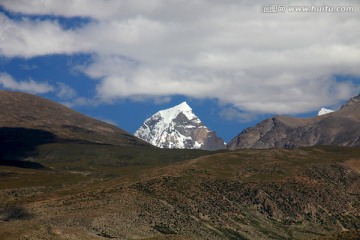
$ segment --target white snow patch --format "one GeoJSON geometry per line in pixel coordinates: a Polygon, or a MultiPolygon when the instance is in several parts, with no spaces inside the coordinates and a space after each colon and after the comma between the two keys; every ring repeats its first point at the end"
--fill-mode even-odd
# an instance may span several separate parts
{"type": "Polygon", "coordinates": [[[162,110],[158,112],[163,119],[163,121],[165,124],[169,124],[177,117],[179,113],[182,113],[190,120],[194,119],[192,118],[197,118],[196,115],[194,115],[191,108],[186,102],[182,102],[182,103],[178,105],[168,109],[164,110],[162,110]]]}
{"type": "Polygon", "coordinates": [[[319,112],[318,111],[318,116],[324,115],[330,113],[334,112],[334,110],[329,109],[325,108],[321,108],[319,112]]]}
{"type": "Polygon", "coordinates": [[[195,141],[194,145],[194,149],[200,149],[201,148],[203,144],[202,144],[197,141],[195,141]]]}

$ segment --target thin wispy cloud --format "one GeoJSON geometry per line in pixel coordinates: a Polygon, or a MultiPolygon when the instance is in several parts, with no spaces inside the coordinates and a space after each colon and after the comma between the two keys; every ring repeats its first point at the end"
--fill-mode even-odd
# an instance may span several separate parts
{"type": "Polygon", "coordinates": [[[256,114],[245,112],[240,111],[237,109],[229,107],[222,109],[219,114],[221,118],[226,120],[229,121],[236,121],[242,123],[247,122],[251,122],[251,121],[256,119],[256,114]]]}
{"type": "Polygon", "coordinates": [[[76,97],[77,95],[76,90],[72,88],[69,86],[63,83],[59,82],[57,85],[57,96],[62,99],[71,99],[76,97]]]}
{"type": "Polygon", "coordinates": [[[89,98],[78,96],[77,97],[63,101],[61,103],[66,106],[71,108],[85,106],[90,106],[94,107],[98,106],[103,103],[105,102],[99,99],[89,98]]]}
{"type": "Polygon", "coordinates": [[[42,94],[54,91],[54,87],[49,84],[45,82],[37,82],[31,79],[27,80],[20,81],[16,81],[13,77],[9,75],[4,73],[0,73],[0,84],[3,88],[15,91],[20,91],[35,94],[42,94]]]}

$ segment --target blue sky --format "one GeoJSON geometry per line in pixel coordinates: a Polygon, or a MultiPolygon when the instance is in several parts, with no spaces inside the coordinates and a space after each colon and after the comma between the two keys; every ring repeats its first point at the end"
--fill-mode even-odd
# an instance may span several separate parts
{"type": "MultiPolygon", "coordinates": [[[[93,0],[84,1],[66,0],[62,1],[50,0],[43,1],[29,0],[0,0],[0,88],[36,94],[66,105],[80,112],[114,124],[132,133],[149,117],[156,112],[186,101],[203,122],[227,142],[246,127],[252,126],[264,118],[279,114],[304,117],[314,116],[321,107],[338,108],[344,101],[360,93],[360,6],[358,1],[342,1],[341,6],[354,6],[354,12],[340,13],[262,13],[261,9],[265,2],[193,0],[185,2],[181,0],[117,1],[93,0]]],[[[287,5],[339,5],[338,1],[286,1],[287,5]]]]}

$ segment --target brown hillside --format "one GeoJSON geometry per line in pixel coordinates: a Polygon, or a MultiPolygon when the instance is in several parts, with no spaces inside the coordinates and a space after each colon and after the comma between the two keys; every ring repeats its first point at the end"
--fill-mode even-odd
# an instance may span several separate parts
{"type": "Polygon", "coordinates": [[[103,144],[120,145],[148,145],[148,144],[119,128],[84,115],[68,108],[62,105],[34,95],[23,93],[0,90],[0,133],[7,135],[23,135],[29,134],[29,130],[35,130],[28,136],[34,139],[43,137],[44,134],[50,136],[54,140],[82,141],[87,142],[103,144]]]}
{"type": "Polygon", "coordinates": [[[195,239],[224,240],[228,239],[265,240],[357,239],[360,222],[360,201],[359,148],[335,147],[317,147],[292,150],[277,149],[267,150],[246,150],[220,153],[209,156],[203,156],[190,161],[174,163],[166,166],[145,165],[102,168],[105,174],[94,173],[92,168],[85,171],[54,171],[0,167],[0,239],[7,239],[133,239],[195,239]]]}

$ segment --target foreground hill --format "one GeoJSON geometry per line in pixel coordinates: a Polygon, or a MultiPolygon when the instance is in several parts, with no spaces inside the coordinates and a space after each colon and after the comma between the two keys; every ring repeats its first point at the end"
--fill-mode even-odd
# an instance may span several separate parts
{"type": "Polygon", "coordinates": [[[0,167],[0,199],[2,203],[0,210],[0,239],[7,239],[153,239],[267,239],[358,239],[360,224],[360,149],[344,147],[316,147],[293,150],[247,150],[217,153],[210,156],[203,156],[192,160],[164,165],[127,165],[103,168],[104,174],[100,174],[89,167],[86,171],[40,170],[0,167]]]}
{"type": "Polygon", "coordinates": [[[100,144],[125,145],[146,145],[148,144],[140,140],[123,130],[119,128],[79,113],[62,105],[37,96],[25,93],[0,90],[0,134],[3,136],[29,136],[33,142],[40,141],[40,142],[71,141],[96,143],[100,144]]]}
{"type": "Polygon", "coordinates": [[[284,148],[292,148],[302,146],[327,145],[356,146],[360,146],[360,95],[349,100],[339,111],[315,117],[305,119],[282,116],[273,117],[265,120],[253,127],[246,129],[228,143],[227,148],[231,150],[237,149],[250,148],[264,149],[277,147],[284,148]]]}
{"type": "MultiPolygon", "coordinates": [[[[84,115],[70,109],[60,104],[30,94],[0,90],[0,161],[13,160],[20,160],[36,158],[39,162],[43,163],[51,158],[60,159],[62,155],[67,155],[72,154],[73,157],[79,156],[94,148],[94,145],[104,145],[118,147],[150,147],[150,145],[119,128],[84,115]],[[43,154],[39,152],[40,146],[53,144],[47,147],[47,152],[43,154]],[[82,145],[83,153],[77,151],[76,144],[82,145]],[[53,149],[57,154],[55,157],[49,149],[53,149]],[[64,149],[63,153],[56,151],[59,148],[64,149]],[[62,147],[66,144],[73,147],[62,147]]],[[[63,159],[68,162],[73,158],[63,159]]]]}

